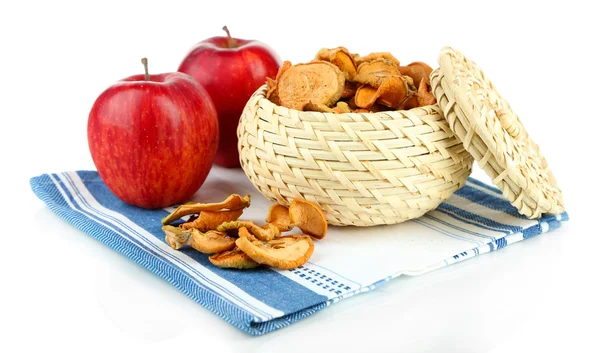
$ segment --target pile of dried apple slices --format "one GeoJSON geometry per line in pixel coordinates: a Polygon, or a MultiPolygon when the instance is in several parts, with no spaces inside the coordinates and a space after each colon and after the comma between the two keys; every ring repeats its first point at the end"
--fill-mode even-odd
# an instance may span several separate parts
{"type": "Polygon", "coordinates": [[[233,194],[221,203],[189,203],[182,205],[162,220],[162,228],[166,235],[166,241],[172,248],[177,250],[187,245],[200,252],[213,255],[208,258],[212,264],[221,268],[249,269],[262,265],[266,265],[282,269],[292,269],[305,264],[313,253],[314,245],[312,238],[323,239],[327,232],[327,223],[323,211],[313,203],[302,199],[294,199],[288,207],[277,204],[271,205],[266,218],[266,224],[260,226],[251,221],[239,219],[244,209],[250,206],[250,197],[233,194]],[[283,233],[293,230],[297,226],[304,234],[283,235],[283,233]],[[190,216],[184,221],[173,225],[185,216],[190,216]]]}

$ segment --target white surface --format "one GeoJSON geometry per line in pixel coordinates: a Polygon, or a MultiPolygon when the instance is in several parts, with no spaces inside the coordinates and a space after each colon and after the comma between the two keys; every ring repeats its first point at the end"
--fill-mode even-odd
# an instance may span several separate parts
{"type": "MultiPolygon", "coordinates": [[[[457,2],[413,2],[409,5],[364,3],[351,6],[306,1],[296,5],[222,2],[185,4],[174,0],[160,7],[149,2],[40,2],[3,2],[0,6],[1,55],[0,116],[2,120],[2,213],[6,221],[0,266],[0,351],[112,351],[177,352],[217,349],[221,352],[303,352],[338,351],[483,352],[586,351],[598,349],[596,319],[599,314],[598,267],[597,176],[590,166],[598,160],[597,134],[600,114],[597,108],[598,12],[578,1],[529,5],[522,1],[514,6],[505,2],[495,7],[457,2]],[[295,62],[309,60],[320,47],[344,45],[354,52],[391,51],[403,62],[421,60],[435,65],[440,47],[451,44],[480,65],[517,112],[535,141],[539,143],[563,189],[571,221],[560,230],[418,277],[397,279],[373,292],[345,300],[287,328],[259,337],[249,336],[216,317],[165,282],[56,217],[29,191],[28,178],[46,172],[94,168],[88,151],[86,135],[87,114],[98,94],[115,80],[141,72],[140,57],[149,56],[151,72],[173,71],[194,42],[220,33],[225,23],[238,38],[257,38],[271,45],[284,58],[295,62]]],[[[486,180],[478,169],[473,175],[486,180]]]]}

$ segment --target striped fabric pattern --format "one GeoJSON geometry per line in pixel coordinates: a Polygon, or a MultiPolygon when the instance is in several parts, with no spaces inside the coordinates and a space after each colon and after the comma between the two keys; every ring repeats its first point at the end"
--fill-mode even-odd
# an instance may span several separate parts
{"type": "MultiPolygon", "coordinates": [[[[33,192],[55,213],[66,221],[166,280],[195,301],[234,326],[252,335],[260,335],[292,324],[338,301],[373,289],[400,275],[419,275],[484,253],[501,249],[511,244],[557,228],[568,219],[567,213],[545,216],[538,220],[529,220],[520,215],[501,195],[498,189],[472,179],[448,201],[419,219],[393,226],[366,228],[332,228],[325,240],[315,243],[315,252],[307,264],[292,270],[278,270],[264,267],[243,271],[218,269],[208,261],[208,256],[187,247],[177,252],[165,243],[160,221],[171,209],[145,210],[124,204],[111,193],[95,171],[79,171],[40,175],[30,180],[33,192]]],[[[205,184],[227,181],[240,187],[239,193],[253,189],[241,171],[231,172],[226,176],[213,171],[205,184]]],[[[261,195],[254,192],[251,210],[256,203],[264,211],[269,204],[261,195]]],[[[261,221],[259,213],[252,220],[261,221]]]]}

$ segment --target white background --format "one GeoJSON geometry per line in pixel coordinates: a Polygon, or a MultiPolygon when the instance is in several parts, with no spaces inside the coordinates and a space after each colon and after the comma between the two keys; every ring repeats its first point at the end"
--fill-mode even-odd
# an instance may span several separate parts
{"type": "MultiPolygon", "coordinates": [[[[178,352],[217,350],[221,352],[365,352],[450,352],[589,351],[597,349],[599,231],[597,224],[598,103],[598,12],[578,1],[484,5],[476,1],[348,2],[303,1],[295,3],[169,1],[159,5],[149,1],[64,2],[55,0],[40,2],[13,1],[0,3],[0,105],[2,162],[1,191],[4,227],[0,258],[0,351],[111,351],[178,352]],[[42,173],[95,168],[88,152],[86,133],[87,115],[96,97],[116,80],[141,72],[140,57],[148,56],[152,73],[175,71],[189,48],[200,40],[220,34],[225,23],[236,37],[260,39],[274,48],[282,58],[297,62],[310,60],[319,48],[345,45],[353,52],[391,51],[404,63],[420,60],[435,66],[440,47],[450,44],[478,63],[508,100],[546,156],[562,189],[572,220],[559,230],[417,278],[399,278],[371,293],[348,299],[280,331],[253,338],[218,318],[162,280],[53,215],[29,190],[29,178],[42,173]]],[[[478,170],[474,175],[488,181],[478,170]]]]}

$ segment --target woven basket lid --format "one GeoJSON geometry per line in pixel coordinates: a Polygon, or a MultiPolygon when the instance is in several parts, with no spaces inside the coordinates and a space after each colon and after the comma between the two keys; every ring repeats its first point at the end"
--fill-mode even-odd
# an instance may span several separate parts
{"type": "Polygon", "coordinates": [[[431,78],[432,90],[451,128],[481,167],[491,178],[493,183],[500,188],[504,197],[524,215],[529,218],[537,218],[546,213],[558,214],[564,211],[562,195],[544,157],[540,153],[539,148],[529,136],[520,120],[510,107],[507,101],[502,98],[477,64],[471,61],[458,51],[452,48],[447,47],[442,49],[439,59],[439,68],[432,73],[431,78]]]}

